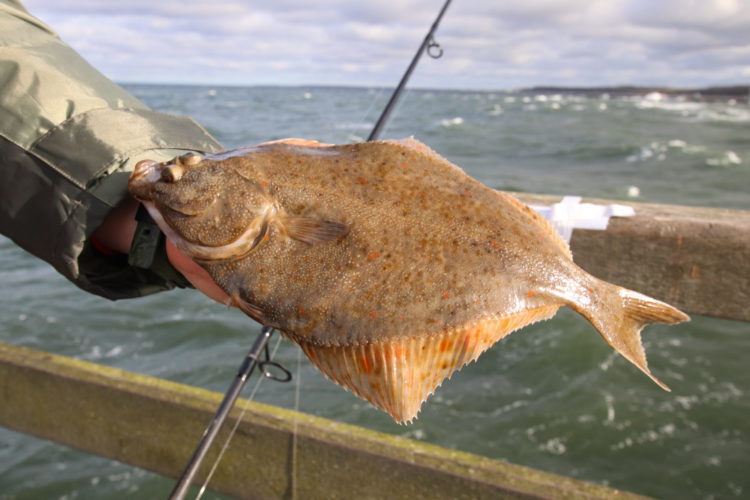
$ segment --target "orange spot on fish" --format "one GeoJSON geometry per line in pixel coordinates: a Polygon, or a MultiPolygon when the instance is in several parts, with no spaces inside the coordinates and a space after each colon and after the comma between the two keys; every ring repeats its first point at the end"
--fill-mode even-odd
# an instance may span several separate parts
{"type": "Polygon", "coordinates": [[[493,248],[497,249],[501,248],[501,244],[496,241],[492,240],[491,239],[490,244],[493,248]]]}
{"type": "Polygon", "coordinates": [[[299,316],[300,315],[304,315],[305,313],[305,308],[303,306],[299,306],[298,309],[299,316]]]}
{"type": "Polygon", "coordinates": [[[403,168],[409,168],[409,164],[406,162],[404,162],[401,164],[403,168]]]}
{"type": "Polygon", "coordinates": [[[371,371],[371,366],[366,356],[362,356],[360,359],[360,365],[364,373],[369,374],[371,371]]]}
{"type": "Polygon", "coordinates": [[[537,292],[533,290],[530,290],[526,292],[526,296],[530,298],[536,296],[537,294],[537,292]]]}
{"type": "Polygon", "coordinates": [[[377,311],[373,310],[372,309],[369,313],[370,318],[374,320],[375,319],[376,319],[378,314],[377,311]]]}
{"type": "Polygon", "coordinates": [[[260,185],[263,187],[268,187],[269,185],[270,184],[266,181],[260,181],[260,185]]]}
{"type": "Polygon", "coordinates": [[[449,351],[452,346],[452,342],[447,337],[440,342],[439,349],[441,352],[445,352],[449,351]]]}
{"type": "Polygon", "coordinates": [[[365,185],[365,184],[369,184],[369,181],[366,179],[362,177],[358,177],[355,179],[357,183],[365,185]]]}
{"type": "Polygon", "coordinates": [[[449,299],[451,297],[451,293],[448,291],[444,291],[441,297],[444,299],[449,299]]]}
{"type": "Polygon", "coordinates": [[[691,268],[690,277],[693,279],[697,279],[700,275],[700,267],[696,265],[693,265],[691,268]]]}
{"type": "Polygon", "coordinates": [[[370,262],[380,257],[380,255],[378,252],[374,251],[373,251],[369,253],[366,258],[366,262],[370,262]]]}
{"type": "Polygon", "coordinates": [[[463,350],[467,352],[469,347],[473,341],[473,339],[475,331],[473,330],[468,330],[466,334],[463,341],[463,350]]]}

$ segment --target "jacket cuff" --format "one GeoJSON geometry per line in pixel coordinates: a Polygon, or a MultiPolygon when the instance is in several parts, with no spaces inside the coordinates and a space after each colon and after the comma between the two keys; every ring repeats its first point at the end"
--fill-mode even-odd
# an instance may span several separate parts
{"type": "Polygon", "coordinates": [[[82,289],[113,300],[145,295],[183,285],[181,281],[170,279],[156,269],[140,269],[128,265],[127,255],[104,255],[91,245],[90,236],[102,223],[111,209],[127,196],[127,182],[134,165],[142,159],[166,160],[188,151],[215,152],[221,149],[220,144],[192,119],[141,109],[95,109],[72,118],[53,128],[36,142],[29,152],[54,169],[62,183],[74,186],[77,197],[69,206],[70,210],[54,239],[53,255],[48,258],[58,270],[82,289]]]}

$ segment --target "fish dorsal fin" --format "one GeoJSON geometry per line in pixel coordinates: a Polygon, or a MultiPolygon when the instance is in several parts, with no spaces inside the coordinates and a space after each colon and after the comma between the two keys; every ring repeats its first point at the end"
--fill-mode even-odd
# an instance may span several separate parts
{"type": "Polygon", "coordinates": [[[527,325],[553,316],[560,306],[555,304],[528,310],[502,317],[492,317],[467,326],[454,329],[435,335],[422,335],[354,345],[334,346],[317,345],[300,338],[289,335],[302,349],[314,365],[330,379],[388,413],[396,422],[403,423],[409,422],[415,418],[423,402],[444,380],[468,363],[477,359],[479,355],[503,337],[515,330],[527,325]]]}
{"type": "Polygon", "coordinates": [[[286,138],[272,141],[268,141],[260,144],[257,146],[262,146],[274,144],[283,144],[295,146],[322,147],[331,146],[333,145],[329,143],[324,143],[314,140],[305,139],[297,138],[286,138]]]}
{"type": "Polygon", "coordinates": [[[464,174],[463,169],[449,161],[431,148],[425,144],[416,139],[412,136],[400,139],[390,139],[382,142],[389,144],[393,144],[413,150],[427,157],[432,160],[439,162],[439,164],[446,165],[464,174]]]}

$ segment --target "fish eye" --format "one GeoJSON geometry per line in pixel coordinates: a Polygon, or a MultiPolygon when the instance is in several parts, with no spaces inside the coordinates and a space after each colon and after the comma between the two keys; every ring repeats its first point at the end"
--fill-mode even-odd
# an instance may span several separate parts
{"type": "Polygon", "coordinates": [[[179,162],[180,163],[187,166],[192,166],[196,165],[201,162],[202,156],[195,152],[188,152],[178,158],[179,162]]]}
{"type": "Polygon", "coordinates": [[[179,180],[182,176],[184,172],[184,168],[182,166],[175,164],[169,164],[162,169],[160,179],[165,182],[169,183],[173,183],[179,180]]]}

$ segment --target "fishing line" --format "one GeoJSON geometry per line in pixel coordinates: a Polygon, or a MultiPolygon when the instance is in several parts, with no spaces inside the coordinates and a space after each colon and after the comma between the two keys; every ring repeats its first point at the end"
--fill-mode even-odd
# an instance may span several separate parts
{"type": "MultiPolygon", "coordinates": [[[[380,87],[374,96],[370,101],[370,105],[362,115],[362,117],[358,123],[366,123],[366,121],[373,109],[375,105],[385,91],[385,87],[380,87]]],[[[348,139],[353,137],[358,138],[360,137],[355,133],[356,129],[356,121],[353,127],[349,130],[348,139]]]]}
{"type": "MultiPolygon", "coordinates": [[[[403,94],[403,97],[400,98],[398,103],[396,104],[390,117],[388,126],[383,128],[383,130],[387,130],[391,128],[391,124],[393,124],[399,117],[402,113],[402,109],[405,103],[408,103],[413,89],[409,88],[406,88],[403,94]]],[[[406,133],[409,135],[414,135],[412,134],[406,133]]]]}
{"type": "Polygon", "coordinates": [[[301,384],[301,368],[302,364],[301,349],[297,349],[297,368],[295,390],[295,409],[292,440],[292,455],[291,488],[291,499],[294,500],[296,497],[297,458],[298,430],[301,384]]]}
{"type": "MultiPolygon", "coordinates": [[[[241,412],[230,431],[217,456],[198,493],[195,498],[195,500],[200,500],[205,492],[207,487],[226,451],[231,440],[235,434],[247,410],[247,405],[243,405],[241,412]]],[[[248,398],[249,402],[253,400],[258,389],[263,380],[268,377],[260,376],[256,381],[248,398]]],[[[272,349],[270,357],[274,358],[281,344],[281,337],[279,336],[274,347],[272,349]]]]}
{"type": "MultiPolygon", "coordinates": [[[[410,88],[406,88],[405,91],[399,101],[395,106],[389,118],[389,122],[393,122],[400,116],[401,112],[404,102],[408,102],[412,89],[410,88]]],[[[385,92],[386,88],[383,87],[379,90],[378,94],[374,97],[368,109],[364,114],[363,119],[360,121],[364,122],[374,107],[379,97],[385,92]]],[[[350,135],[354,135],[354,128],[350,134],[350,135]]],[[[382,128],[387,129],[387,126],[382,128]]]]}

